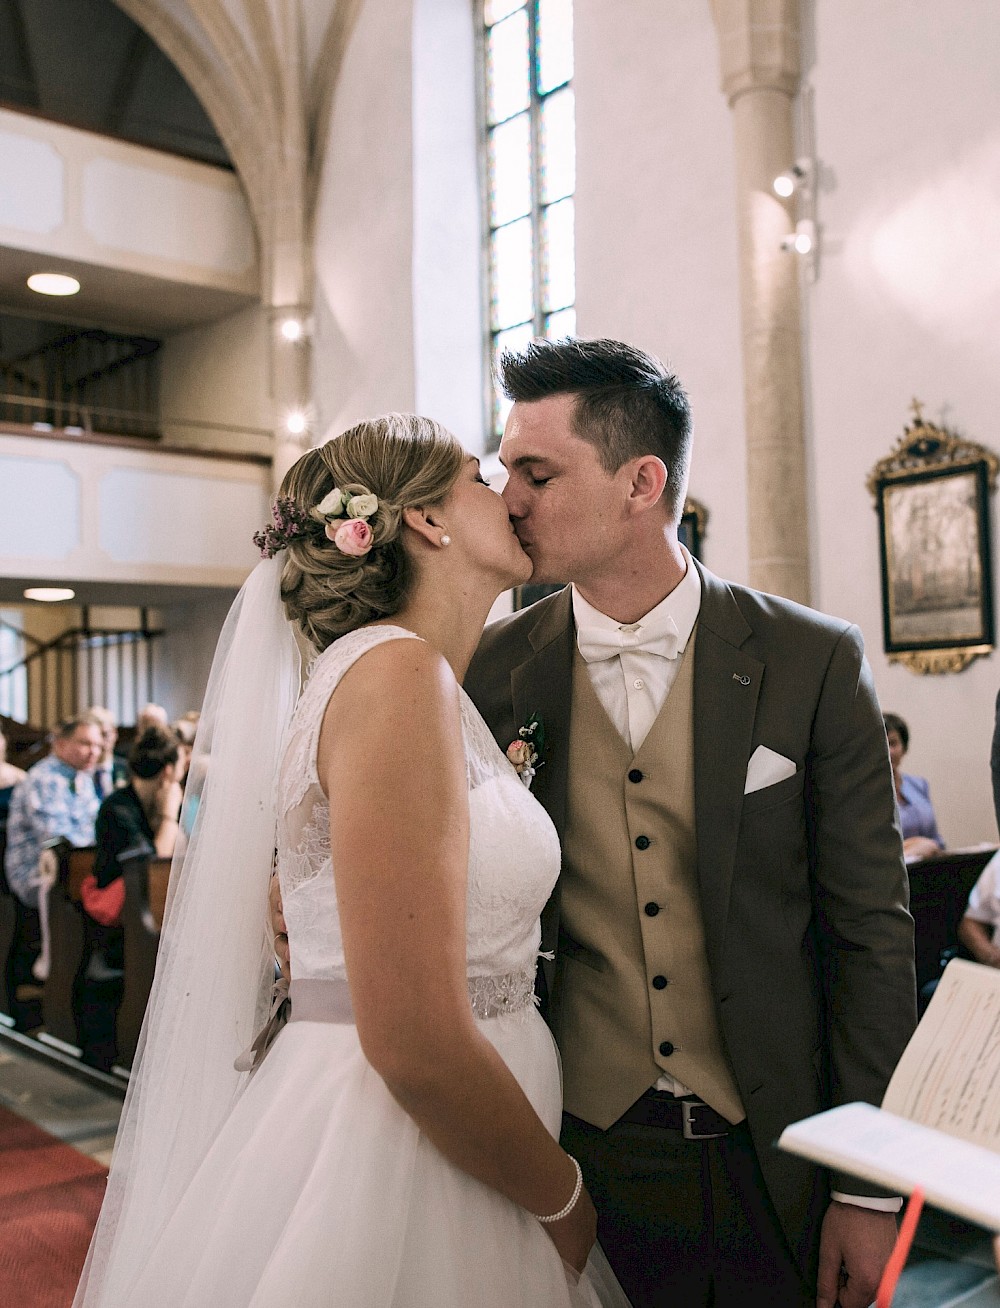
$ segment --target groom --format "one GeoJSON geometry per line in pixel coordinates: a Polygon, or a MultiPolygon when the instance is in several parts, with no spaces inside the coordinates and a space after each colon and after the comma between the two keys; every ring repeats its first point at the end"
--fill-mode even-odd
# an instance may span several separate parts
{"type": "Polygon", "coordinates": [[[677,541],[690,455],[690,409],[680,384],[656,359],[619,342],[535,342],[501,363],[501,382],[514,404],[499,452],[510,476],[504,494],[519,539],[534,563],[533,582],[572,580],[574,585],[488,628],[464,683],[504,748],[537,716],[545,733],[534,793],[548,809],[563,842],[563,872],[542,921],[548,1015],[564,1060],[564,1146],[579,1159],[598,1211],[600,1240],[635,1307],[815,1303],[844,1308],[868,1306],[894,1239],[897,1201],[850,1177],[826,1174],[772,1147],[785,1124],[839,1102],[878,1101],[915,1022],[912,925],[882,719],[857,628],[787,601],[728,584],[695,562],[677,541]]]}

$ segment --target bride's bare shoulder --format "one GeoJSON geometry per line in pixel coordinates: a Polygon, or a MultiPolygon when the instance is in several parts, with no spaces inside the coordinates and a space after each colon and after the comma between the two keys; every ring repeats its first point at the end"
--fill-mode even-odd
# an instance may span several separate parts
{"type": "Polygon", "coordinates": [[[426,641],[399,630],[365,650],[345,672],[326,712],[338,716],[341,712],[362,710],[370,727],[382,719],[396,719],[444,712],[450,716],[458,711],[459,689],[451,668],[443,654],[426,641]]]}

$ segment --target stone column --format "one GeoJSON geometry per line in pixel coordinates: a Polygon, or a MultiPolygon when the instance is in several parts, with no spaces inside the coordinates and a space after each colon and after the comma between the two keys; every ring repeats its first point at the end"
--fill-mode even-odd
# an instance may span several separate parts
{"type": "Polygon", "coordinates": [[[272,490],[277,491],[286,472],[316,438],[308,425],[312,415],[311,404],[311,362],[312,346],[309,315],[311,311],[306,304],[294,303],[268,307],[269,333],[270,400],[272,411],[272,490]],[[302,336],[290,341],[283,332],[284,324],[291,321],[301,324],[302,336]],[[288,426],[291,415],[302,415],[308,424],[302,431],[295,432],[288,426]]]}
{"type": "Polygon", "coordinates": [[[720,43],[722,86],[733,112],[740,250],[740,278],[748,481],[749,575],[752,586],[809,604],[810,588],[803,398],[803,363],[798,257],[781,249],[782,238],[794,231],[794,199],[783,201],[773,191],[772,180],[796,160],[793,127],[793,102],[800,83],[799,0],[711,0],[720,43]]]}

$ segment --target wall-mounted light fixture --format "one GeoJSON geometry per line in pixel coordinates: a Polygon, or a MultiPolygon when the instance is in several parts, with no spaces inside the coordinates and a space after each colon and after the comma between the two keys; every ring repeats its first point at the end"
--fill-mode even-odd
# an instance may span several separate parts
{"type": "Polygon", "coordinates": [[[812,160],[805,158],[796,159],[794,164],[774,178],[772,185],[775,192],[780,198],[788,198],[798,191],[803,191],[810,187],[814,165],[812,160]]]}
{"type": "Polygon", "coordinates": [[[306,414],[300,410],[294,410],[287,415],[285,425],[288,432],[293,435],[300,435],[305,432],[307,425],[307,421],[306,414]]]}
{"type": "Polygon", "coordinates": [[[307,335],[307,325],[302,318],[295,316],[288,316],[280,322],[280,333],[284,340],[293,343],[297,343],[305,339],[307,335]]]}
{"type": "Polygon", "coordinates": [[[780,246],[782,251],[794,253],[800,257],[808,282],[815,282],[818,272],[818,257],[819,253],[816,205],[817,197],[817,166],[815,160],[801,156],[786,170],[774,178],[772,185],[776,195],[790,202],[791,215],[795,222],[794,230],[782,236],[780,246]]]}
{"type": "Polygon", "coordinates": [[[810,219],[801,219],[796,223],[795,231],[782,238],[781,247],[783,251],[790,252],[805,256],[815,252],[816,244],[816,234],[815,223],[810,219]]]}

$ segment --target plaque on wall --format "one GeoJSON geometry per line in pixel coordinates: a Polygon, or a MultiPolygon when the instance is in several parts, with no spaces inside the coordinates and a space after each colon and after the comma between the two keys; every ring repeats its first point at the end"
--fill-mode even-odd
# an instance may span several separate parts
{"type": "Polygon", "coordinates": [[[890,661],[902,663],[916,673],[957,672],[994,647],[989,496],[995,485],[999,461],[993,452],[923,418],[921,403],[912,401],[913,419],[890,454],[876,465],[867,479],[879,519],[884,647],[890,661]]]}

